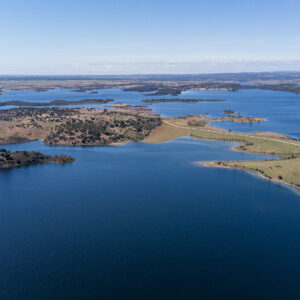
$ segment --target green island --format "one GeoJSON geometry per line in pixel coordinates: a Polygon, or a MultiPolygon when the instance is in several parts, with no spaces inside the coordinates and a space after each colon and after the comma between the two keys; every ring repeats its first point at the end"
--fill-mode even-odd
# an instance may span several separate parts
{"type": "Polygon", "coordinates": [[[43,163],[52,163],[61,164],[70,163],[74,161],[73,157],[63,155],[51,156],[43,154],[39,152],[18,151],[12,152],[2,148],[0,151],[0,169],[17,168],[15,167],[28,166],[43,163]]]}
{"type": "MultiPolygon", "coordinates": [[[[272,155],[275,159],[248,161],[213,161],[196,163],[204,166],[239,169],[252,172],[271,180],[289,184],[295,187],[300,188],[300,141],[291,138],[280,134],[267,132],[256,132],[251,134],[234,132],[212,127],[209,123],[214,122],[230,121],[240,123],[250,123],[263,122],[262,118],[242,116],[230,110],[224,111],[225,116],[220,118],[208,118],[208,114],[194,115],[188,115],[184,117],[164,118],[158,115],[146,113],[141,108],[134,108],[125,104],[118,104],[112,110],[88,108],[34,107],[17,108],[0,111],[0,144],[16,143],[43,139],[44,143],[51,145],[119,145],[129,142],[142,142],[152,143],[163,142],[183,136],[189,136],[200,139],[207,140],[233,141],[240,143],[234,150],[243,152],[272,155]]],[[[53,162],[53,158],[35,158],[34,162],[41,161],[53,162]]],[[[12,162],[11,167],[20,165],[12,162]]]]}

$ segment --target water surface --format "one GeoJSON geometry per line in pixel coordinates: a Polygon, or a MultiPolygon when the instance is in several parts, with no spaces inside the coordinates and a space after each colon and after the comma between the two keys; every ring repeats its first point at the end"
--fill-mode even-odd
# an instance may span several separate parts
{"type": "MultiPolygon", "coordinates": [[[[186,137],[162,144],[131,143],[118,147],[50,147],[38,142],[3,146],[8,149],[39,151],[49,154],[66,154],[76,158],[75,163],[64,165],[47,164],[0,171],[0,299],[214,299],[218,298],[239,299],[298,299],[300,295],[300,198],[298,194],[285,186],[270,182],[238,170],[197,167],[192,162],[203,160],[263,159],[268,157],[231,151],[232,143],[202,141],[186,137]]],[[[239,92],[216,91],[185,91],[179,98],[191,98],[224,99],[224,102],[179,103],[159,103],[150,105],[154,112],[167,116],[207,113],[212,117],[222,117],[224,109],[232,109],[246,116],[264,117],[267,121],[257,124],[237,124],[230,122],[218,122],[214,126],[240,131],[249,132],[257,130],[278,132],[300,138],[300,96],[289,93],[253,90],[244,90],[239,92]]],[[[98,94],[79,93],[68,90],[56,89],[45,92],[8,91],[0,97],[0,101],[19,100],[37,102],[47,102],[58,99],[71,100],[102,98],[111,98],[118,102],[140,105],[147,96],[137,92],[124,92],[119,89],[98,90],[98,94]]],[[[86,107],[102,107],[99,105],[86,105],[86,107]]]]}
{"type": "Polygon", "coordinates": [[[299,280],[300,276],[300,199],[297,194],[281,185],[265,181],[241,171],[199,167],[192,165],[193,161],[217,159],[261,159],[266,157],[230,151],[233,143],[201,141],[189,138],[181,138],[171,142],[159,144],[132,143],[119,147],[50,147],[37,142],[6,146],[12,150],[27,149],[52,154],[69,154],[76,158],[76,163],[64,165],[46,164],[0,171],[0,299],[145,299],[254,298],[278,298],[278,294],[294,300],[300,293],[299,280]]]}

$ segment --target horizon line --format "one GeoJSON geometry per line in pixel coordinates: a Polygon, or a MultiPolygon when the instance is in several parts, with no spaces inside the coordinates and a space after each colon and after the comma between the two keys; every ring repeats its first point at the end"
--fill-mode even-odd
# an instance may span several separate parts
{"type": "Polygon", "coordinates": [[[116,74],[32,74],[28,73],[16,74],[0,74],[0,77],[84,77],[82,76],[91,77],[95,77],[99,76],[104,77],[131,76],[189,76],[206,75],[210,75],[243,74],[263,74],[286,73],[291,73],[295,74],[300,73],[300,70],[277,70],[275,71],[252,71],[230,72],[214,72],[192,73],[138,73],[116,74]]]}

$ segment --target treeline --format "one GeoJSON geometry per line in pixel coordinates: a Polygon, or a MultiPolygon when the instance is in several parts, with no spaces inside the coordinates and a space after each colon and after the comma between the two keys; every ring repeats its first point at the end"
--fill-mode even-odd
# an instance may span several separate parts
{"type": "Polygon", "coordinates": [[[90,120],[71,119],[64,123],[56,126],[55,128],[45,140],[45,143],[53,145],[58,144],[85,145],[104,145],[123,142],[126,141],[139,141],[144,139],[151,131],[162,123],[161,119],[157,117],[139,116],[120,114],[115,115],[115,112],[107,112],[103,114],[103,118],[93,118],[90,120]]]}
{"type": "Polygon", "coordinates": [[[0,106],[21,106],[19,107],[28,106],[32,106],[30,107],[39,106],[37,107],[44,106],[65,106],[70,105],[91,104],[103,104],[108,103],[114,101],[113,99],[83,99],[81,100],[55,100],[48,102],[29,102],[16,100],[4,102],[0,102],[0,106]]]}
{"type": "Polygon", "coordinates": [[[221,90],[235,91],[247,89],[255,89],[268,90],[289,92],[296,93],[300,93],[300,84],[287,83],[285,84],[256,84],[250,85],[237,83],[223,82],[194,82],[188,83],[186,82],[182,83],[178,82],[176,86],[172,85],[168,85],[168,83],[153,83],[149,84],[147,83],[143,83],[133,87],[125,88],[124,87],[124,91],[131,91],[144,92],[146,93],[151,92],[148,96],[170,95],[174,96],[178,96],[183,92],[188,90],[195,89],[221,90]]]}
{"type": "Polygon", "coordinates": [[[12,152],[2,148],[1,150],[0,148],[0,168],[11,168],[23,166],[27,166],[42,163],[57,163],[61,164],[73,162],[75,160],[72,157],[63,155],[53,156],[43,154],[39,152],[18,151],[12,152]]]}

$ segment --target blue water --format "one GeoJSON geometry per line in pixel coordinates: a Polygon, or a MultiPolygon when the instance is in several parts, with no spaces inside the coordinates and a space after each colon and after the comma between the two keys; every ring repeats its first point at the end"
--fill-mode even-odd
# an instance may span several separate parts
{"type": "MultiPolygon", "coordinates": [[[[32,150],[50,154],[67,154],[76,158],[75,163],[63,165],[46,164],[0,171],[0,299],[300,299],[300,196],[296,191],[238,170],[198,167],[192,162],[204,160],[241,160],[270,158],[265,156],[235,152],[231,150],[233,143],[202,141],[186,137],[162,144],[131,143],[118,147],[107,146],[97,147],[50,147],[38,142],[3,146],[11,150],[32,150]]],[[[150,105],[154,112],[167,116],[208,113],[213,117],[223,116],[223,109],[233,109],[243,115],[265,117],[266,121],[259,124],[237,124],[229,122],[217,123],[213,126],[248,132],[259,130],[281,132],[300,139],[300,96],[288,93],[252,90],[235,92],[217,91],[186,91],[179,98],[224,98],[226,102],[176,103],[161,103],[150,105]]],[[[68,90],[57,89],[44,92],[7,91],[0,97],[0,101],[17,100],[47,102],[57,99],[113,98],[117,102],[139,105],[148,97],[138,92],[124,92],[118,89],[99,90],[98,94],[78,93],[68,90]]]]}
{"type": "MultiPolygon", "coordinates": [[[[118,102],[126,103],[134,105],[146,105],[141,100],[149,98],[163,98],[222,99],[227,101],[221,102],[177,103],[160,103],[150,104],[149,106],[154,112],[166,117],[173,116],[184,116],[188,114],[197,114],[208,113],[210,117],[220,117],[224,116],[223,111],[227,109],[233,110],[240,113],[244,116],[262,117],[266,119],[263,123],[249,124],[241,124],[230,122],[222,122],[214,123],[213,125],[220,128],[243,132],[264,131],[270,131],[285,134],[294,138],[300,139],[300,96],[292,93],[284,92],[256,90],[242,90],[234,92],[226,91],[194,91],[192,90],[184,92],[177,97],[167,95],[165,96],[148,96],[139,92],[125,92],[120,89],[113,89],[95,90],[99,94],[93,94],[82,92],[77,92],[67,89],[55,89],[44,92],[18,91],[5,91],[5,94],[0,97],[1,102],[13,100],[19,100],[37,102],[47,102],[58,99],[65,100],[96,99],[110,98],[118,102]]],[[[85,107],[94,107],[103,108],[102,105],[85,105],[85,107]]],[[[82,107],[82,105],[78,105],[73,107],[82,107]]],[[[9,107],[0,107],[2,109],[9,107]]]]}
{"type": "Polygon", "coordinates": [[[265,297],[275,298],[279,295],[284,295],[286,299],[293,299],[300,295],[299,279],[300,275],[300,199],[297,194],[283,186],[253,176],[241,171],[209,168],[194,166],[193,161],[219,159],[261,159],[266,157],[230,151],[233,143],[199,141],[188,137],[161,144],[132,143],[119,147],[50,147],[37,142],[4,146],[12,150],[35,150],[51,154],[70,154],[76,158],[75,163],[64,165],[47,164],[0,171],[0,299],[210,299],[221,298],[233,299],[265,297]]]}

